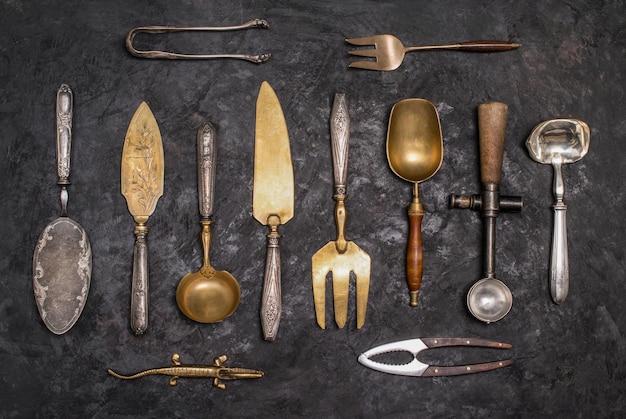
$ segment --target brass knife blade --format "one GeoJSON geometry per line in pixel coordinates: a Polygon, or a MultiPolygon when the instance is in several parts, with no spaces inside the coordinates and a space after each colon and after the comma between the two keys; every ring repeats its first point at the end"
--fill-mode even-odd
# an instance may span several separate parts
{"type": "Polygon", "coordinates": [[[268,219],[272,214],[279,217],[280,224],[285,224],[293,217],[294,209],[294,180],[288,132],[283,112],[278,97],[268,82],[264,81],[261,86],[256,105],[256,121],[254,167],[253,217],[263,225],[269,225],[268,219]]]}
{"type": "Polygon", "coordinates": [[[272,87],[265,80],[261,85],[256,106],[256,117],[253,204],[253,217],[262,224],[269,226],[270,230],[267,236],[267,253],[263,294],[261,308],[261,321],[265,340],[272,341],[276,338],[282,310],[281,289],[280,255],[278,226],[289,221],[294,216],[294,180],[288,132],[283,112],[279,101],[272,87]]]}
{"type": "Polygon", "coordinates": [[[147,331],[148,321],[148,251],[147,240],[148,228],[146,224],[156,207],[157,201],[163,195],[164,173],[164,162],[162,142],[157,122],[152,112],[146,103],[142,102],[133,116],[128,128],[123,149],[121,167],[121,193],[126,199],[128,208],[136,223],[134,230],[135,239],[131,294],[131,315],[130,322],[131,328],[135,334],[140,335],[147,331]]]}

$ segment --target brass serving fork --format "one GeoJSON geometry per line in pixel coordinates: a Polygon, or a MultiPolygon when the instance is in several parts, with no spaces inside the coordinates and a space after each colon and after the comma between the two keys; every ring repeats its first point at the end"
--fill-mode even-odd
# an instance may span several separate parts
{"type": "Polygon", "coordinates": [[[354,243],[345,239],[344,232],[346,221],[346,210],[344,202],[346,198],[348,150],[349,142],[349,117],[346,98],[345,94],[336,94],[331,115],[331,134],[335,188],[335,218],[337,230],[337,240],[329,242],[312,256],[312,276],[314,300],[317,322],[321,328],[325,329],[325,303],[326,277],[328,273],[332,271],[333,283],[333,296],[335,315],[335,320],[339,328],[343,328],[347,319],[350,272],[353,272],[356,278],[356,306],[357,328],[361,328],[365,320],[370,280],[370,256],[354,243]]]}
{"type": "Polygon", "coordinates": [[[512,50],[518,48],[521,44],[505,41],[488,41],[484,40],[470,41],[459,43],[435,45],[423,46],[413,46],[405,47],[399,39],[392,35],[385,34],[367,37],[346,39],[346,42],[356,46],[363,46],[374,45],[374,49],[360,49],[348,51],[351,55],[376,58],[376,61],[356,61],[349,64],[349,67],[370,70],[391,71],[396,69],[402,64],[404,57],[407,52],[428,50],[454,50],[470,52],[499,52],[512,50]]]}

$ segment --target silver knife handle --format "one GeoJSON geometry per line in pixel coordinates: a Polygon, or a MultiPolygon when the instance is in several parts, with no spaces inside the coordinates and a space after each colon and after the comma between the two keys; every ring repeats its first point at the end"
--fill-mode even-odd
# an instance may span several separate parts
{"type": "Polygon", "coordinates": [[[137,335],[141,335],[147,330],[148,324],[148,280],[149,276],[148,267],[148,245],[147,241],[148,227],[144,225],[137,225],[134,230],[135,237],[133,263],[131,297],[131,310],[130,325],[133,332],[137,335]]]}
{"type": "Polygon", "coordinates": [[[72,131],[73,103],[73,95],[72,91],[68,85],[62,84],[57,92],[56,107],[56,124],[57,128],[56,143],[57,173],[57,185],[70,185],[71,141],[72,131]]]}
{"type": "MultiPolygon", "coordinates": [[[[277,224],[270,223],[270,232],[267,236],[267,253],[261,309],[261,320],[264,338],[266,341],[274,341],[277,335],[279,325],[282,311],[281,288],[281,275],[280,252],[279,241],[281,236],[277,230],[277,224]]],[[[270,222],[273,217],[278,218],[270,215],[270,222]]]]}
{"type": "Polygon", "coordinates": [[[335,96],[331,113],[331,139],[332,147],[335,190],[335,195],[346,195],[347,172],[348,160],[350,118],[348,112],[346,95],[338,92],[335,96]]]}
{"type": "Polygon", "coordinates": [[[215,128],[209,122],[198,129],[197,138],[197,156],[198,178],[199,211],[203,219],[208,219],[212,216],[214,199],[215,164],[216,158],[216,137],[215,128]]]}

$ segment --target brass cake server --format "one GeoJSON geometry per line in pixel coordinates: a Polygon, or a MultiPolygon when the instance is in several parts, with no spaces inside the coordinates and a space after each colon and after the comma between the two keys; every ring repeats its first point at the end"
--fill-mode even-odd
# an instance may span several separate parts
{"type": "Polygon", "coordinates": [[[370,256],[354,243],[345,239],[344,233],[347,216],[345,202],[347,195],[347,171],[349,140],[349,127],[350,123],[346,95],[336,93],[331,114],[331,136],[335,192],[333,197],[336,202],[335,207],[335,219],[337,230],[337,240],[329,242],[315,253],[312,257],[312,271],[313,291],[317,324],[325,330],[325,311],[326,277],[329,271],[332,272],[335,321],[340,328],[344,328],[347,318],[350,272],[356,276],[356,302],[357,328],[361,328],[365,321],[370,280],[370,256]]]}
{"type": "Polygon", "coordinates": [[[121,167],[121,193],[126,199],[128,208],[136,223],[134,230],[135,237],[131,294],[131,307],[130,326],[135,334],[140,335],[146,331],[148,326],[148,290],[149,286],[148,259],[148,245],[147,240],[148,230],[147,221],[154,211],[158,200],[163,195],[164,171],[164,163],[163,150],[160,132],[155,117],[147,104],[143,101],[136,111],[129,125],[123,148],[121,167]]]}
{"type": "Polygon", "coordinates": [[[278,226],[289,221],[294,216],[294,180],[288,132],[283,112],[279,101],[274,91],[268,82],[264,81],[261,85],[256,105],[256,120],[254,166],[253,217],[262,224],[268,226],[270,230],[267,236],[267,252],[261,310],[261,321],[265,340],[272,341],[276,338],[282,311],[281,292],[281,274],[279,241],[281,236],[278,231],[278,226]]]}

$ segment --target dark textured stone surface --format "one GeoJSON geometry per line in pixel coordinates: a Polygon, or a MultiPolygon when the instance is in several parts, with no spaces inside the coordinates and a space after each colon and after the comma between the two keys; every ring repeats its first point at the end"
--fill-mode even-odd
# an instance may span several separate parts
{"type": "MultiPolygon", "coordinates": [[[[621,1],[434,1],[179,1],[40,1],[4,0],[0,5],[0,131],[2,183],[0,261],[0,412],[2,417],[442,417],[615,417],[626,412],[626,321],[624,277],[624,229],[620,210],[626,205],[623,159],[626,9],[621,1]],[[73,165],[69,212],[89,233],[94,257],[91,288],[86,307],[76,325],[62,337],[51,334],[39,318],[32,291],[31,260],[39,232],[60,213],[54,163],[54,99],[58,86],[68,82],[75,94],[73,165]],[[262,80],[269,80],[282,102],[291,139],[296,185],[296,217],[282,228],[283,316],[276,343],[262,341],[259,314],[267,230],[251,217],[255,99],[262,80]],[[372,258],[372,278],[366,326],[356,331],[353,300],[347,326],[340,331],[330,319],[326,331],[315,324],[310,273],[311,256],[334,236],[329,116],[333,95],[340,90],[348,95],[351,117],[347,235],[372,258]],[[463,302],[469,286],[481,276],[481,221],[477,213],[446,208],[449,193],[479,193],[476,112],[479,102],[498,100],[510,105],[501,192],[526,198],[522,214],[503,214],[498,221],[496,273],[514,292],[514,308],[504,320],[486,326],[469,315],[463,302]],[[394,103],[409,96],[430,99],[440,111],[446,157],[438,174],[420,187],[426,214],[424,221],[425,272],[419,309],[408,307],[404,267],[411,185],[395,177],[387,166],[384,148],[389,111],[394,103]],[[120,160],[125,132],[133,112],[143,99],[150,105],[160,125],[165,151],[165,192],[150,220],[150,326],[146,336],[134,337],[129,328],[130,282],[134,224],[119,190],[120,160]],[[206,120],[215,124],[219,140],[212,263],[231,272],[241,283],[242,297],[238,310],[222,324],[202,325],[186,319],[175,306],[175,287],[185,273],[197,270],[201,262],[196,194],[195,131],[206,120]],[[377,344],[420,336],[468,336],[512,342],[515,365],[499,371],[458,377],[426,379],[391,376],[360,367],[357,354],[377,344]],[[552,217],[551,168],[531,161],[524,146],[525,138],[539,121],[562,116],[583,119],[591,126],[591,151],[582,161],[564,168],[568,209],[571,286],[568,299],[561,307],[551,303],[547,280],[552,217]],[[153,38],[156,44],[202,52],[272,52],[271,62],[260,65],[237,61],[170,62],[137,59],[127,54],[122,40],[131,27],[156,24],[189,25],[237,24],[258,17],[269,20],[271,30],[153,38]],[[396,72],[349,71],[346,38],[392,32],[408,45],[479,39],[511,39],[524,44],[518,51],[496,54],[441,52],[412,53],[396,72]],[[230,382],[226,393],[211,387],[210,382],[186,379],[171,389],[161,375],[125,383],[107,375],[107,367],[126,373],[169,364],[174,351],[187,363],[210,363],[214,357],[226,352],[232,365],[263,369],[267,375],[259,380],[230,382]]],[[[484,361],[445,351],[422,358],[434,362],[484,361]]],[[[491,350],[487,358],[507,355],[491,350]]]]}

